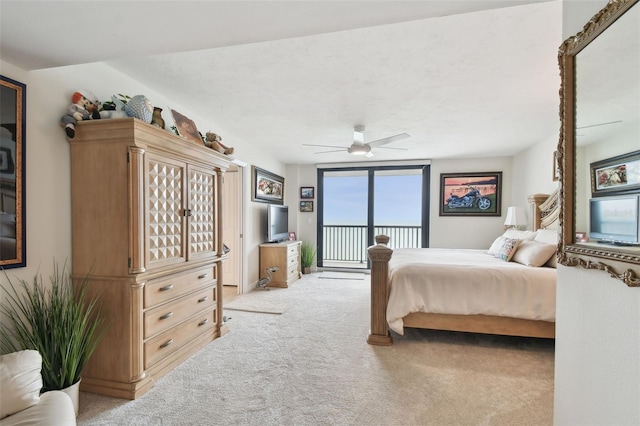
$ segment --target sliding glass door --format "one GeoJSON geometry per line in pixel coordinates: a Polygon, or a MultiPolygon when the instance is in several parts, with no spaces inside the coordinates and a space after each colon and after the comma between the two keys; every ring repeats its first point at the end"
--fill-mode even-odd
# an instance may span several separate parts
{"type": "Polygon", "coordinates": [[[418,166],[389,166],[318,169],[318,267],[368,268],[367,248],[373,244],[375,235],[384,234],[390,236],[390,248],[409,247],[428,247],[429,193],[429,165],[418,166]]]}

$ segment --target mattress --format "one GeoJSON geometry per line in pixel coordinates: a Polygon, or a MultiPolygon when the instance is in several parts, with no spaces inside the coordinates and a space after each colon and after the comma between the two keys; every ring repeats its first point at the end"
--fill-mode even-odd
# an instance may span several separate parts
{"type": "Polygon", "coordinates": [[[507,262],[489,255],[486,250],[462,249],[429,249],[395,249],[389,265],[389,277],[390,295],[386,313],[389,327],[399,334],[403,334],[403,323],[402,318],[410,313],[421,312],[466,315],[482,314],[534,320],[555,321],[556,269],[546,267],[532,267],[513,262],[507,262]]]}

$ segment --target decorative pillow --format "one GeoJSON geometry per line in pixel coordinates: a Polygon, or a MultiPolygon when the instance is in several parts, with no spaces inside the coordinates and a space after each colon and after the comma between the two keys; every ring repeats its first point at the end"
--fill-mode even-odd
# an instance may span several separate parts
{"type": "MultiPolygon", "coordinates": [[[[534,241],[554,245],[557,250],[558,238],[558,229],[541,229],[537,231],[534,241]]],[[[556,253],[554,250],[554,254],[550,258],[544,265],[546,267],[556,268],[557,264],[556,253]]]]}
{"type": "Polygon", "coordinates": [[[498,252],[504,241],[504,237],[499,235],[490,247],[487,252],[490,255],[495,256],[498,252]]]}
{"type": "Polygon", "coordinates": [[[529,240],[523,240],[512,258],[512,261],[528,266],[537,267],[543,266],[555,253],[556,247],[552,244],[546,244],[529,240]]]}
{"type": "Polygon", "coordinates": [[[28,408],[38,403],[40,398],[40,391],[42,387],[41,369],[42,361],[41,355],[36,350],[25,350],[0,356],[0,419],[28,408]]]}
{"type": "Polygon", "coordinates": [[[505,238],[500,248],[494,257],[496,257],[508,262],[512,257],[518,248],[522,240],[511,238],[505,238]]]}
{"type": "Polygon", "coordinates": [[[512,229],[508,229],[504,232],[503,237],[524,240],[532,240],[536,237],[537,233],[536,231],[531,231],[512,229]]]}

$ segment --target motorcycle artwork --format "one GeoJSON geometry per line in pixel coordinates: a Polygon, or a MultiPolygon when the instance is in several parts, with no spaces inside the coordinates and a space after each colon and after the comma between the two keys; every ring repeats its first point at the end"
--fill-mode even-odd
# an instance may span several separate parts
{"type": "Polygon", "coordinates": [[[482,196],[480,190],[470,184],[466,184],[469,189],[467,193],[461,197],[453,194],[446,200],[446,206],[451,209],[460,208],[471,208],[476,207],[483,211],[488,210],[491,206],[492,202],[489,198],[482,196]]]}

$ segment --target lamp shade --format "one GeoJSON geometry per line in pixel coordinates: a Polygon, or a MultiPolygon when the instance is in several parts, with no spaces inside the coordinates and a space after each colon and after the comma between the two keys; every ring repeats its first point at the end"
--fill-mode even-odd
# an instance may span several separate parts
{"type": "Polygon", "coordinates": [[[515,227],[526,226],[526,216],[523,208],[518,206],[512,206],[508,208],[506,218],[504,225],[507,226],[511,226],[515,227]]]}

